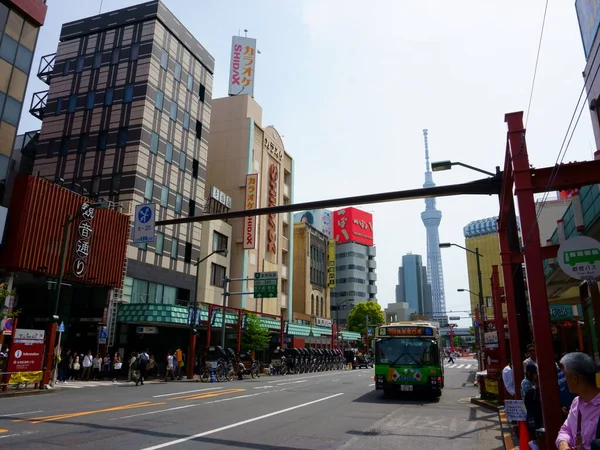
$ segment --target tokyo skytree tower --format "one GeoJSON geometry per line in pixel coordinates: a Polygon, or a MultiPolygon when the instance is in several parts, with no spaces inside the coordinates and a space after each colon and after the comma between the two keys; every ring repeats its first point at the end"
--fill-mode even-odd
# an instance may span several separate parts
{"type": "MultiPolygon", "coordinates": [[[[426,198],[425,203],[426,207],[424,212],[421,213],[421,218],[427,233],[427,273],[428,281],[431,286],[432,297],[433,315],[434,320],[445,321],[446,315],[446,310],[443,271],[440,248],[439,247],[439,227],[442,216],[442,212],[436,209],[436,198],[426,198]]],[[[426,167],[424,188],[434,187],[429,157],[428,140],[428,130],[424,128],[423,132],[425,148],[425,157],[426,167]]]]}

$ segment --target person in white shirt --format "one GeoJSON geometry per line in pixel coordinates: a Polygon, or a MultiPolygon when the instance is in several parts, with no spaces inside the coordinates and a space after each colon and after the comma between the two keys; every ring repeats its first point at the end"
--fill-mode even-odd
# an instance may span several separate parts
{"type": "Polygon", "coordinates": [[[83,367],[83,370],[81,378],[82,381],[89,381],[92,369],[93,363],[93,358],[92,353],[93,352],[89,351],[88,352],[85,356],[82,363],[83,367]]]}
{"type": "Polygon", "coordinates": [[[511,361],[509,361],[507,365],[503,370],[502,375],[504,386],[509,395],[514,398],[515,394],[515,386],[513,370],[511,361]]]}

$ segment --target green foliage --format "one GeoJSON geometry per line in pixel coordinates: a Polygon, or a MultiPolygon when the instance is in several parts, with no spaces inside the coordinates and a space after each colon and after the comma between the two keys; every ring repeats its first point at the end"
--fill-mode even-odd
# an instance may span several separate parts
{"type": "Polygon", "coordinates": [[[262,327],[260,319],[257,315],[252,314],[248,314],[246,324],[246,329],[242,331],[241,351],[247,352],[245,351],[261,350],[267,348],[271,340],[271,333],[262,327]]]}
{"type": "Polygon", "coordinates": [[[364,335],[366,332],[366,321],[368,315],[369,326],[373,328],[377,325],[385,323],[385,317],[380,305],[374,301],[362,302],[353,307],[348,316],[347,325],[348,330],[360,333],[364,335]]]}
{"type": "Polygon", "coordinates": [[[7,297],[15,295],[15,290],[8,290],[8,283],[3,281],[0,285],[0,320],[9,317],[14,318],[18,316],[21,311],[20,310],[16,310],[9,312],[4,308],[4,304],[7,297]]]}
{"type": "Polygon", "coordinates": [[[474,326],[470,326],[469,329],[469,334],[472,336],[476,335],[475,334],[474,326]]]}
{"type": "Polygon", "coordinates": [[[453,340],[454,340],[454,346],[458,348],[463,348],[464,346],[464,340],[462,336],[455,336],[453,340]]]}

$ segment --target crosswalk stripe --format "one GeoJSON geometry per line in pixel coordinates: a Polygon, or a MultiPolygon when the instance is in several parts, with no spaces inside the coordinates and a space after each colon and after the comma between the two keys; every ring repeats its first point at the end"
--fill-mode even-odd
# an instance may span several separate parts
{"type": "Polygon", "coordinates": [[[464,367],[464,364],[460,364],[457,368],[459,368],[459,369],[464,367]]]}

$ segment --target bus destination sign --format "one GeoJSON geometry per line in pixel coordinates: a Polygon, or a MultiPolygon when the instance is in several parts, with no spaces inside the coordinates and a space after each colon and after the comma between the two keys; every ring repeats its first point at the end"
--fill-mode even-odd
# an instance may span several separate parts
{"type": "Polygon", "coordinates": [[[379,336],[416,336],[414,337],[423,336],[433,336],[433,329],[430,327],[401,326],[400,326],[395,327],[383,327],[379,329],[379,336]]]}

